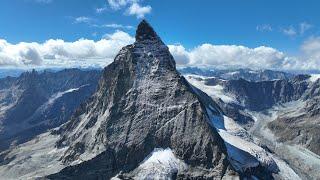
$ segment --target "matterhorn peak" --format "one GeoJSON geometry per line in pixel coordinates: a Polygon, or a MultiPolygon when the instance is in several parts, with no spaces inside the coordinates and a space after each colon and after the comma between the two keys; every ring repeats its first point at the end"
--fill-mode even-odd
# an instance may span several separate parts
{"type": "Polygon", "coordinates": [[[157,34],[151,26],[146,20],[142,20],[138,26],[137,30],[136,31],[136,37],[135,37],[137,42],[139,42],[147,40],[156,41],[160,40],[159,36],[157,34]]]}

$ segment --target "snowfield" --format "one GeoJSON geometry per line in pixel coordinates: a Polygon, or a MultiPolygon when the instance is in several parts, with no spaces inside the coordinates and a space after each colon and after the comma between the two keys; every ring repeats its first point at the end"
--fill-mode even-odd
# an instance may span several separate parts
{"type": "MultiPolygon", "coordinates": [[[[165,149],[159,148],[157,148],[147,157],[145,159],[138,167],[129,174],[133,174],[133,179],[139,180],[142,179],[151,179],[156,180],[171,179],[173,175],[179,171],[183,171],[189,167],[181,160],[176,157],[173,152],[170,148],[165,149]]],[[[118,178],[114,177],[113,180],[117,179],[118,178]]]]}
{"type": "Polygon", "coordinates": [[[224,115],[223,118],[213,115],[212,111],[214,111],[211,107],[207,108],[208,115],[211,121],[212,126],[217,129],[219,134],[225,142],[229,159],[235,169],[241,172],[245,172],[247,169],[257,167],[259,164],[267,168],[271,171],[275,173],[281,178],[289,180],[296,180],[301,179],[292,169],[289,165],[275,155],[268,152],[262,148],[258,144],[258,140],[253,137],[244,129],[239,125],[232,119],[224,115]]]}
{"type": "Polygon", "coordinates": [[[225,116],[221,117],[216,116],[212,114],[213,108],[212,110],[210,106],[207,110],[212,126],[217,129],[219,134],[225,142],[227,149],[229,158],[233,165],[238,171],[245,172],[248,168],[257,167],[260,163],[264,166],[268,167],[272,171],[277,172],[277,168],[276,164],[272,158],[264,149],[259,146],[255,144],[252,138],[249,133],[245,130],[232,119],[225,116]]]}
{"type": "Polygon", "coordinates": [[[233,103],[237,104],[239,103],[235,97],[231,94],[226,93],[221,85],[211,86],[205,84],[205,78],[209,78],[207,77],[200,76],[194,75],[188,75],[184,76],[190,84],[198,88],[202,91],[204,92],[211,97],[215,99],[219,99],[219,98],[224,102],[229,103],[233,103]]]}
{"type": "Polygon", "coordinates": [[[312,82],[316,82],[319,78],[320,80],[320,74],[311,74],[311,76],[309,80],[312,82]]]}

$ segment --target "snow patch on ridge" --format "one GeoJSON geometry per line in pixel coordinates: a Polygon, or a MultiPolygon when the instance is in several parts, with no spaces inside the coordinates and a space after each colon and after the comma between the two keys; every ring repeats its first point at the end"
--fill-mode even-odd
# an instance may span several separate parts
{"type": "Polygon", "coordinates": [[[223,86],[219,85],[211,86],[205,84],[204,77],[201,76],[187,75],[185,77],[190,84],[198,88],[204,92],[211,97],[215,99],[219,99],[219,98],[226,103],[233,103],[237,104],[239,103],[235,97],[231,94],[226,93],[224,90],[223,86]]]}
{"type": "MultiPolygon", "coordinates": [[[[133,174],[133,179],[171,179],[173,175],[180,171],[186,170],[188,167],[184,162],[176,157],[171,149],[169,148],[164,149],[160,148],[156,148],[150,155],[146,157],[144,161],[134,170],[129,174],[133,174]]],[[[117,179],[118,178],[114,177],[113,180],[117,179]]]]}
{"type": "Polygon", "coordinates": [[[319,78],[320,80],[320,74],[311,74],[311,77],[308,79],[312,82],[316,82],[319,78]]]}
{"type": "Polygon", "coordinates": [[[301,179],[292,169],[288,164],[273,154],[266,151],[258,145],[256,144],[256,140],[245,130],[232,119],[225,116],[223,118],[215,116],[212,114],[210,109],[207,109],[209,115],[211,120],[212,125],[217,129],[219,134],[225,142],[229,159],[233,166],[238,170],[243,172],[249,168],[256,167],[260,164],[266,167],[271,171],[278,174],[281,178],[291,180],[296,180],[301,179]]]}
{"type": "Polygon", "coordinates": [[[79,91],[79,89],[85,87],[89,85],[87,84],[88,85],[83,85],[77,88],[73,88],[62,92],[59,92],[55,94],[49,99],[45,105],[49,105],[53,104],[56,100],[60,98],[64,95],[75,91],[79,91]]]}
{"type": "Polygon", "coordinates": [[[277,170],[277,165],[269,154],[262,148],[256,144],[255,144],[253,139],[249,133],[239,125],[232,119],[226,116],[216,116],[211,112],[214,111],[210,106],[207,110],[209,118],[213,127],[216,128],[219,134],[225,142],[229,159],[232,164],[237,170],[244,173],[247,169],[256,167],[260,164],[264,166],[269,168],[269,170],[276,172],[277,170]]]}
{"type": "MultiPolygon", "coordinates": [[[[29,119],[33,119],[36,116],[42,113],[49,108],[60,98],[69,93],[74,93],[72,92],[78,91],[82,88],[87,86],[89,85],[83,85],[77,88],[68,89],[68,90],[56,93],[49,98],[46,103],[45,103],[38,108],[35,112],[29,119]]],[[[42,121],[41,123],[42,123],[46,121],[42,121]]],[[[25,122],[28,123],[28,121],[25,122]]]]}

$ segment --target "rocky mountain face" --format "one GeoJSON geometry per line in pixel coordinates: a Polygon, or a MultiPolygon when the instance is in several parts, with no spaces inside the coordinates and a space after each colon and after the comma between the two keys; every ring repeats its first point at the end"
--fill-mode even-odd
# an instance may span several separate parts
{"type": "MultiPolygon", "coordinates": [[[[224,104],[236,104],[239,100],[233,95],[231,90],[225,93],[223,88],[227,81],[217,79],[218,85],[214,86],[203,84],[199,81],[182,76],[176,69],[175,62],[167,47],[161,40],[153,29],[145,20],[139,24],[136,34],[136,42],[123,48],[112,63],[105,68],[99,83],[97,91],[86,102],[81,104],[65,124],[48,132],[42,134],[27,142],[0,154],[0,176],[9,179],[28,179],[44,177],[48,179],[230,179],[234,178],[251,179],[299,179],[298,175],[290,167],[249,132],[237,123],[237,119],[233,119],[225,109],[224,104]]],[[[37,86],[37,94],[45,99],[46,91],[37,86]]],[[[41,120],[35,114],[30,122],[36,123],[41,120]]],[[[244,112],[236,111],[234,116],[241,113],[244,117],[253,118],[244,112]]]]}
{"type": "Polygon", "coordinates": [[[258,138],[263,145],[287,161],[292,168],[304,179],[315,179],[320,178],[317,172],[320,168],[319,147],[320,147],[319,138],[319,122],[320,117],[319,110],[320,80],[309,75],[296,75],[294,78],[277,80],[253,82],[242,79],[234,80],[226,80],[219,77],[207,77],[196,75],[187,75],[186,78],[190,83],[206,92],[213,99],[217,102],[224,113],[250,132],[254,136],[258,138]]]}
{"type": "Polygon", "coordinates": [[[290,80],[281,80],[267,81],[253,82],[247,81],[243,79],[235,80],[231,80],[223,84],[224,90],[228,93],[234,94],[239,102],[248,109],[255,111],[260,111],[269,108],[278,103],[283,103],[288,102],[299,99],[308,88],[308,84],[305,80],[309,78],[306,76],[305,78],[301,78],[297,77],[290,80]]]}
{"type": "Polygon", "coordinates": [[[93,70],[91,71],[83,71],[76,69],[71,69],[60,71],[55,73],[51,72],[47,72],[39,73],[35,71],[27,72],[23,73],[20,77],[8,77],[0,80],[0,106],[1,110],[0,121],[0,150],[4,150],[10,146],[14,146],[23,143],[44,132],[49,129],[57,127],[65,122],[69,119],[76,108],[89,97],[91,96],[96,89],[100,75],[100,71],[93,70]]]}
{"type": "Polygon", "coordinates": [[[302,98],[304,103],[298,108],[291,112],[287,112],[282,114],[277,117],[277,119],[269,123],[268,127],[279,137],[279,142],[289,142],[294,144],[298,144],[302,145],[311,151],[319,155],[320,157],[320,130],[319,132],[320,124],[320,108],[319,104],[320,100],[320,80],[317,80],[309,86],[308,90],[304,94],[302,98]]]}
{"type": "Polygon", "coordinates": [[[210,125],[206,110],[203,103],[184,78],[175,70],[175,62],[168,49],[146,21],[142,21],[137,30],[135,43],[123,48],[116,57],[113,63],[106,67],[97,92],[89,103],[77,112],[69,122],[55,132],[61,136],[56,145],[60,148],[68,147],[61,159],[64,163],[72,162],[86,157],[88,152],[102,152],[99,155],[78,165],[68,167],[56,174],[47,176],[51,179],[71,178],[75,179],[80,178],[93,179],[101,177],[108,179],[116,176],[120,178],[133,178],[138,175],[132,171],[156,148],[172,149],[175,155],[191,167],[187,170],[179,169],[167,175],[169,177],[174,176],[178,178],[221,178],[231,171],[226,152],[226,148],[222,139],[210,125]]]}

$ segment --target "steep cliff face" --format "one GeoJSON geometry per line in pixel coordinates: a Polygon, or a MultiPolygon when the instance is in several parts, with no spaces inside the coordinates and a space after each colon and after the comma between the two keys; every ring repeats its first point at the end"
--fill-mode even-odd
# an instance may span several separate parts
{"type": "MultiPolygon", "coordinates": [[[[168,49],[163,43],[147,22],[143,21],[137,29],[136,40],[134,44],[123,48],[116,57],[113,63],[106,67],[97,92],[90,103],[76,114],[71,121],[61,128],[57,133],[63,137],[56,143],[60,147],[68,146],[68,149],[62,158],[63,162],[70,162],[88,157],[87,152],[101,152],[102,154],[82,164],[65,169],[56,175],[48,176],[52,178],[70,177],[74,178],[87,176],[91,178],[103,176],[107,179],[113,177],[121,171],[127,173],[134,169],[156,148],[171,148],[177,157],[195,169],[201,177],[212,177],[221,178],[226,172],[229,166],[224,143],[217,131],[210,126],[206,110],[203,104],[188,83],[175,69],[175,62],[168,49]],[[78,168],[83,171],[78,172],[78,168]]],[[[190,176],[195,177],[196,175],[190,172],[190,174],[179,171],[177,176],[190,176]]]]}
{"type": "Polygon", "coordinates": [[[237,98],[247,109],[256,111],[260,111],[269,108],[278,103],[283,103],[299,99],[308,88],[308,84],[306,81],[297,79],[289,80],[262,81],[260,82],[251,82],[241,79],[239,80],[232,80],[227,82],[224,86],[226,92],[234,94],[237,98]]]}
{"type": "Polygon", "coordinates": [[[303,95],[300,101],[300,106],[291,111],[287,111],[283,112],[273,121],[269,123],[268,127],[275,133],[278,138],[278,142],[288,142],[294,144],[301,145],[306,148],[318,155],[320,155],[320,130],[319,132],[320,124],[320,87],[320,80],[313,82],[309,82],[309,87],[303,95]]]}

